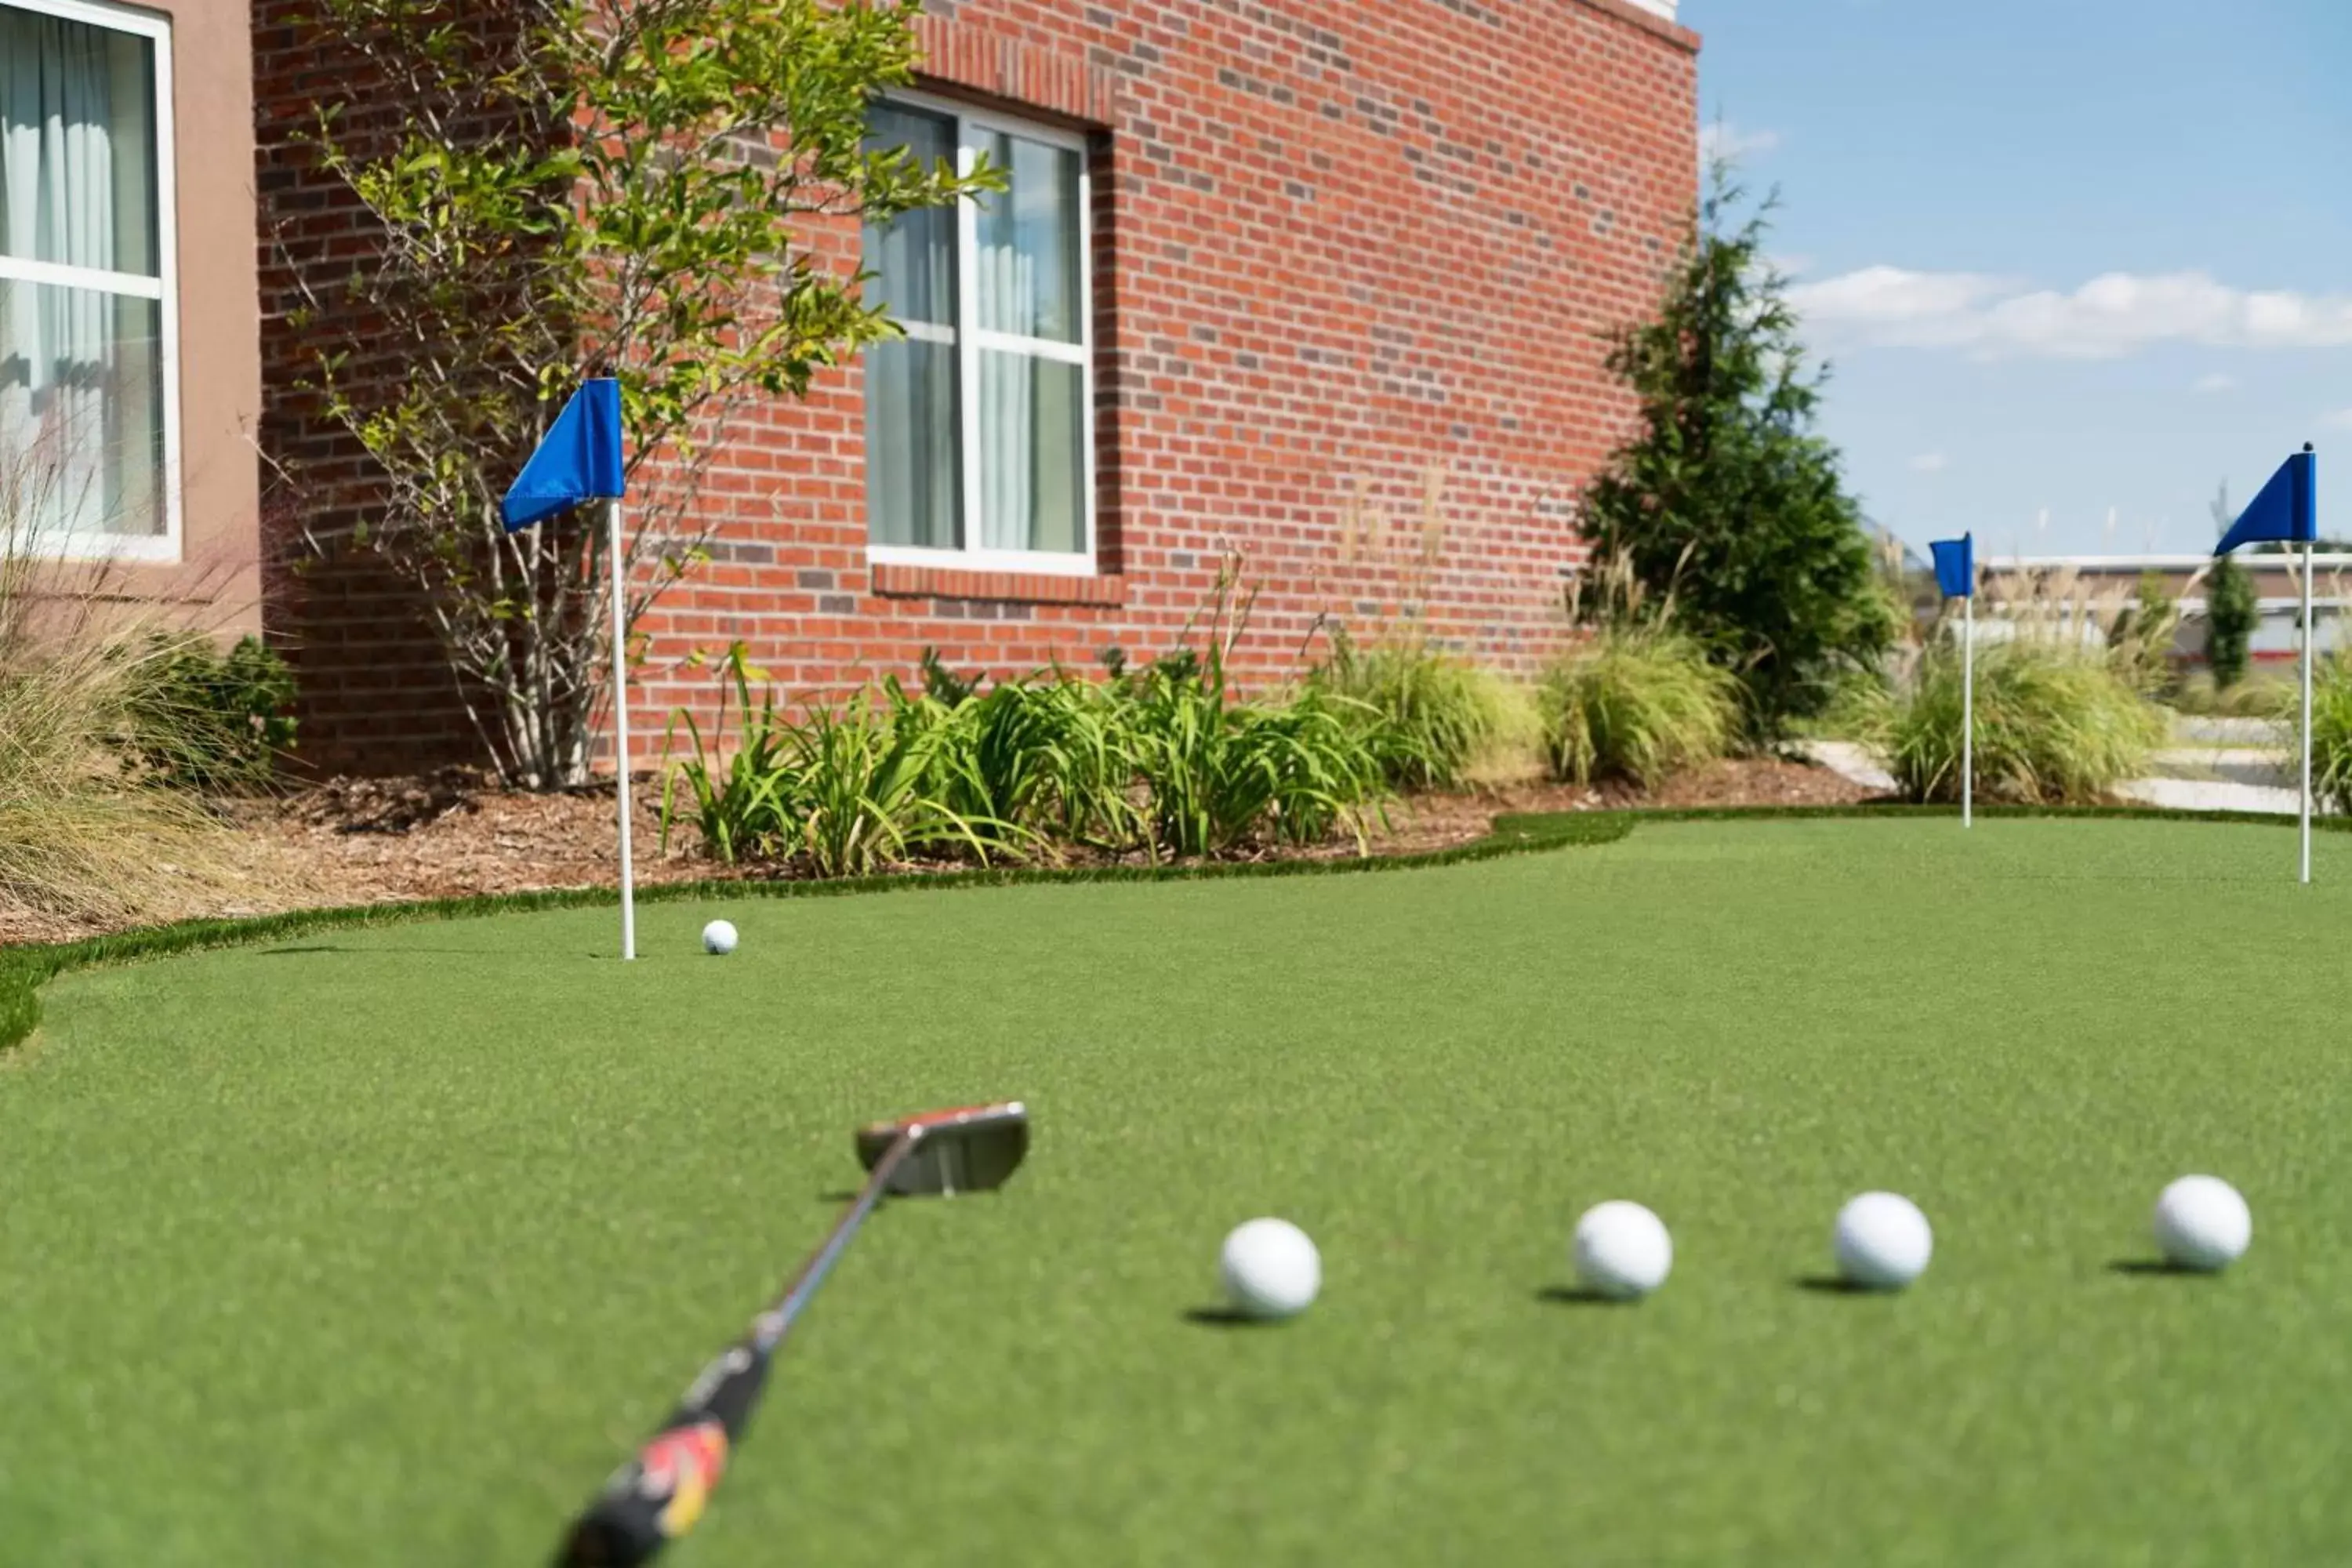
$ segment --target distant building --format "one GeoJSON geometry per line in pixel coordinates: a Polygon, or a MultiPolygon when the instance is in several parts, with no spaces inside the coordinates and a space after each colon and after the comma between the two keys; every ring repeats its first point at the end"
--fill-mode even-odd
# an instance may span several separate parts
{"type": "Polygon", "coordinates": [[[1932,568],[1928,560],[1901,537],[1883,525],[1865,518],[1861,527],[1877,551],[1898,561],[1904,576],[1932,576],[1932,568]]]}
{"type": "MultiPolygon", "coordinates": [[[[2175,646],[2176,658],[2195,668],[2206,663],[2206,603],[2201,584],[2214,563],[2210,554],[2055,555],[1984,557],[1979,565],[1988,582],[1979,626],[2000,577],[2028,574],[2048,582],[2071,578],[2078,593],[2094,602],[2134,593],[2142,577],[2154,574],[2180,605],[2181,622],[2175,646]]],[[[2242,552],[2236,558],[2241,567],[2254,576],[2261,616],[2249,647],[2252,658],[2258,662],[2289,661],[2299,654],[2296,624],[2300,612],[2299,556],[2242,552]]],[[[2352,606],[2352,553],[2314,553],[2314,612],[2319,650],[2339,647],[2347,608],[2352,606]]]]}

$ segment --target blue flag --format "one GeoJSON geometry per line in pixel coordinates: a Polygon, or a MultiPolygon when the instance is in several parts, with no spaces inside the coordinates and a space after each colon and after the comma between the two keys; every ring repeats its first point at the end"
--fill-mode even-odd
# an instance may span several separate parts
{"type": "Polygon", "coordinates": [[[2213,553],[2219,558],[2250,542],[2277,541],[2294,542],[2316,542],[2315,456],[2308,443],[2303,451],[2290,456],[2217,545],[2213,553]]]}
{"type": "Polygon", "coordinates": [[[1972,597],[1974,582],[1972,534],[1965,534],[1958,540],[1934,542],[1930,545],[1938,587],[1945,597],[1972,597]]]}
{"type": "Polygon", "coordinates": [[[605,378],[586,381],[574,394],[502,500],[502,517],[509,533],[528,528],[590,499],[616,499],[625,494],[621,408],[617,381],[605,378]]]}

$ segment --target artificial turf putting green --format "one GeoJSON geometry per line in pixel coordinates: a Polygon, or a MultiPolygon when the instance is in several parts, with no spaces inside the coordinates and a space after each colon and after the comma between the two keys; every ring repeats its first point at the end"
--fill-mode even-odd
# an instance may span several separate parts
{"type": "Polygon", "coordinates": [[[353,931],[73,976],[52,985],[43,1034],[0,1069],[0,1562],[52,1564],[541,1563],[565,1520],[822,1234],[855,1180],[853,1123],[932,1105],[1025,1096],[1037,1121],[1030,1163],[1001,1194],[886,1208],[817,1299],[681,1568],[779,1563],[2325,1563],[2352,1556],[2352,1128],[2341,935],[2352,920],[2352,837],[2321,836],[2314,888],[2292,884],[2293,835],[2264,826],[1948,820],[1646,824],[1622,843],[1427,872],[1162,886],[1066,887],[647,908],[635,969],[614,963],[609,910],[353,931]],[[1305,1320],[1268,1330],[1201,1322],[1224,1229],[1261,1212],[1296,1218],[1323,1247],[1325,1297],[1305,1320]],[[1870,1299],[1815,1289],[1837,1204],[1873,1185],[1910,1193],[1937,1225],[1935,1265],[1910,1294],[1870,1299]],[[1616,1195],[1650,1203],[1675,1232],[1675,1278],[1633,1309],[1559,1300],[1575,1215],[1616,1195]],[[2228,1176],[2254,1205],[2253,1251],[2218,1279],[2147,1273],[2147,1211],[2165,1181],[2193,1169],[2228,1176]],[[703,958],[695,933],[721,912],[743,930],[735,957],[703,958]]]}

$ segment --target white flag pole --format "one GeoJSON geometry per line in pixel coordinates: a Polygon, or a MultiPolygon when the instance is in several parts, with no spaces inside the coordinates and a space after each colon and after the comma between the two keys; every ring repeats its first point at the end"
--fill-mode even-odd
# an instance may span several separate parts
{"type": "Polygon", "coordinates": [[[2314,541],[2305,539],[2303,554],[2302,614],[2303,656],[2301,723],[2302,756],[2301,783],[2301,883],[2308,884],[2311,880],[2312,756],[2312,724],[2315,629],[2312,584],[2314,541]]]}
{"type": "Polygon", "coordinates": [[[1969,584],[1970,591],[1964,600],[1964,716],[1963,740],[1963,827],[1972,826],[1973,738],[1973,580],[1969,584]]]}
{"type": "Polygon", "coordinates": [[[613,587],[612,600],[614,672],[613,691],[618,808],[623,961],[635,960],[632,817],[625,639],[625,578],[621,499],[614,498],[606,500],[613,587]]]}

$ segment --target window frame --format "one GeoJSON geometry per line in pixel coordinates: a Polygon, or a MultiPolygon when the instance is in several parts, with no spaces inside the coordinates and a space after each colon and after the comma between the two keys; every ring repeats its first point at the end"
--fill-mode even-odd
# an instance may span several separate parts
{"type": "Polygon", "coordinates": [[[930,323],[899,323],[909,340],[952,345],[955,351],[958,441],[956,521],[962,544],[950,548],[874,542],[870,510],[866,517],[868,563],[1079,577],[1097,575],[1100,552],[1097,469],[1095,245],[1090,139],[1085,134],[917,90],[894,90],[879,95],[878,101],[945,119],[953,125],[958,172],[968,175],[976,162],[975,133],[1008,134],[1068,151],[1077,154],[1078,294],[1079,342],[1068,343],[978,328],[977,199],[965,197],[956,202],[956,321],[952,330],[930,323]],[[1078,476],[1084,549],[1076,552],[992,549],[973,542],[981,530],[975,509],[981,490],[981,415],[977,388],[981,353],[988,349],[1076,365],[1080,369],[1082,417],[1078,476]]]}
{"type": "Polygon", "coordinates": [[[163,451],[158,481],[163,532],[146,536],[68,530],[48,553],[58,560],[176,563],[182,559],[183,530],[174,89],[171,19],[96,0],[0,0],[2,7],[133,36],[150,42],[153,64],[153,149],[157,270],[154,277],[0,256],[0,280],[150,300],[159,304],[158,375],[162,396],[163,451]]]}

